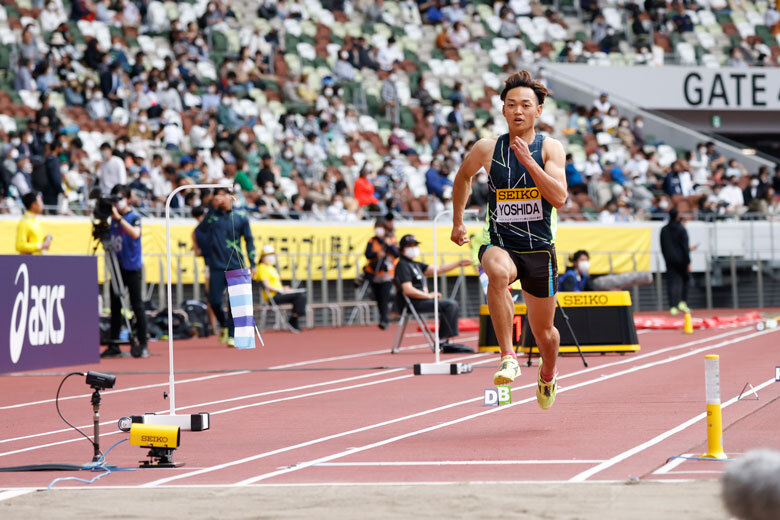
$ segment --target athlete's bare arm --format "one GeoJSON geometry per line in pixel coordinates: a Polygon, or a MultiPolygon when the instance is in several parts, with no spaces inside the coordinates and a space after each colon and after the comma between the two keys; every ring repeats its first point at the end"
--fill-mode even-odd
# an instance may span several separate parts
{"type": "Polygon", "coordinates": [[[476,142],[463,161],[453,182],[452,200],[453,204],[453,227],[450,239],[459,246],[469,242],[466,226],[463,222],[463,214],[470,195],[472,178],[483,168],[489,173],[493,154],[497,138],[485,138],[476,142]]]}
{"type": "Polygon", "coordinates": [[[531,155],[528,145],[521,137],[515,137],[510,145],[520,163],[527,169],[540,191],[542,196],[556,208],[563,206],[567,197],[567,186],[565,174],[565,155],[563,145],[558,141],[549,137],[543,141],[542,158],[545,165],[543,170],[531,155]]]}

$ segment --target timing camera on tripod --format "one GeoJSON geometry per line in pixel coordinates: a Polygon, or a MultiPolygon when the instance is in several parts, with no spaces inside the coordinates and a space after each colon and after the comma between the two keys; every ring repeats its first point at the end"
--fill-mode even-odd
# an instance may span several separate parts
{"type": "MultiPolygon", "coordinates": [[[[112,293],[119,296],[121,304],[121,314],[128,331],[128,342],[122,341],[118,338],[109,338],[107,342],[108,348],[102,353],[101,357],[116,356],[120,344],[129,344],[132,352],[136,350],[138,343],[134,327],[129,317],[131,313],[131,307],[128,302],[129,296],[127,287],[123,281],[119,262],[112,243],[110,232],[110,219],[112,215],[114,205],[122,198],[118,195],[102,196],[98,189],[90,194],[90,198],[96,200],[93,211],[92,226],[93,244],[91,254],[95,256],[98,245],[102,245],[105,254],[107,274],[110,280],[110,285],[112,293]]],[[[121,356],[128,356],[126,352],[121,356]]]]}

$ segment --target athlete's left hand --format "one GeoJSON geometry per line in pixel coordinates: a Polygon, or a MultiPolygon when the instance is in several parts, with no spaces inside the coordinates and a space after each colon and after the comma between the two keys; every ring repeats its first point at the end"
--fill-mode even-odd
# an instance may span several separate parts
{"type": "Polygon", "coordinates": [[[517,159],[520,164],[525,166],[530,163],[533,159],[529,148],[527,143],[523,139],[519,137],[515,137],[511,143],[510,147],[514,152],[517,159]]]}

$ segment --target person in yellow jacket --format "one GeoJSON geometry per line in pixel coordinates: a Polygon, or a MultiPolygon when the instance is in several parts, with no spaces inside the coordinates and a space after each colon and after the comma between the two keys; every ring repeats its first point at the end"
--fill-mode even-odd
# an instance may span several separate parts
{"type": "Polygon", "coordinates": [[[289,322],[290,331],[297,333],[301,332],[299,318],[305,317],[306,309],[306,293],[304,289],[294,289],[283,285],[278,271],[275,266],[276,262],[276,253],[272,244],[266,244],[263,248],[260,261],[256,270],[255,280],[260,281],[263,298],[266,302],[273,302],[278,305],[287,303],[291,303],[293,307],[289,322]]]}
{"type": "Polygon", "coordinates": [[[52,239],[51,234],[44,236],[42,227],[36,216],[43,213],[43,201],[40,193],[35,191],[31,191],[22,196],[22,201],[26,209],[24,215],[17,226],[16,249],[20,254],[40,254],[49,249],[52,239]]]}

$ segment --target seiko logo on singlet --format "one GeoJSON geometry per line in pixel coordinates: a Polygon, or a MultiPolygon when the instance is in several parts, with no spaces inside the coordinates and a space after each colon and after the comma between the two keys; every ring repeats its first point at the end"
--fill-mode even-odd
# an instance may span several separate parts
{"type": "Polygon", "coordinates": [[[504,189],[500,189],[496,190],[497,211],[497,222],[521,222],[543,220],[543,215],[541,199],[541,195],[538,189],[534,188],[504,189]]]}

